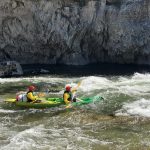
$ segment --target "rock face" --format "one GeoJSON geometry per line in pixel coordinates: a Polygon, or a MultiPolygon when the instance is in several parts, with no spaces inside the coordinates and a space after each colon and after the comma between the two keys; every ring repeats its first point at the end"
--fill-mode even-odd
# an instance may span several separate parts
{"type": "Polygon", "coordinates": [[[22,64],[35,64],[39,63],[46,64],[65,64],[82,65],[90,63],[98,62],[121,63],[150,64],[150,0],[0,0],[0,61],[9,60],[15,60],[22,64]]]}
{"type": "Polygon", "coordinates": [[[12,76],[16,75],[14,76],[19,75],[23,75],[23,71],[21,66],[18,62],[14,61],[3,61],[5,62],[0,62],[0,77],[12,76]]]}

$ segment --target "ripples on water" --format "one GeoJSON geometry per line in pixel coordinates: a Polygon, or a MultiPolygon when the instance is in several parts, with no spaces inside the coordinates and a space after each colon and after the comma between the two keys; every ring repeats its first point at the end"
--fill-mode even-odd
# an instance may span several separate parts
{"type": "Polygon", "coordinates": [[[1,86],[0,89],[1,94],[0,111],[0,149],[6,150],[10,149],[15,150],[38,149],[42,150],[61,149],[97,150],[109,149],[113,150],[120,149],[137,149],[146,150],[150,148],[150,129],[149,125],[150,111],[150,92],[150,74],[145,74],[135,73],[134,75],[124,76],[96,76],[74,77],[45,76],[38,76],[32,77],[0,79],[1,86]],[[31,83],[35,84],[38,88],[38,90],[44,92],[49,88],[50,92],[47,96],[54,96],[58,97],[62,95],[66,83],[72,83],[73,86],[80,81],[82,81],[82,83],[78,90],[77,95],[81,97],[100,95],[104,97],[104,101],[94,104],[79,107],[72,110],[67,110],[62,107],[56,108],[39,110],[35,109],[23,109],[8,106],[3,103],[3,98],[14,97],[17,90],[26,90],[26,87],[31,83]]]}

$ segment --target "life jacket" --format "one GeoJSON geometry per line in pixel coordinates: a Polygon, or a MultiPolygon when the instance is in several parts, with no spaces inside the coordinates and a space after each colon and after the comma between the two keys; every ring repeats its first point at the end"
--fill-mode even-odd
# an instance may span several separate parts
{"type": "Polygon", "coordinates": [[[70,101],[72,101],[72,93],[68,91],[65,91],[63,95],[63,99],[64,99],[64,95],[67,93],[69,96],[67,100],[70,101]]]}
{"type": "Polygon", "coordinates": [[[29,97],[28,99],[28,95],[27,97],[28,93],[32,93],[33,95],[33,92],[32,91],[28,91],[26,95],[27,99],[27,102],[32,102],[32,101],[29,97]]]}

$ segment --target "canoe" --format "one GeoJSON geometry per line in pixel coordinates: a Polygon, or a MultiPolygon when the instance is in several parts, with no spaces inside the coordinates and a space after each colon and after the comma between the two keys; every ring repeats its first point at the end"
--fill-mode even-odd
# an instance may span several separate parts
{"type": "MultiPolygon", "coordinates": [[[[62,98],[41,98],[41,99],[34,102],[23,102],[21,101],[17,102],[16,99],[8,99],[4,101],[8,103],[15,104],[17,106],[25,108],[37,108],[35,109],[42,108],[47,108],[56,107],[61,105],[65,105],[65,104],[62,98]]],[[[75,102],[71,103],[71,106],[79,106],[88,104],[93,103],[97,101],[103,100],[103,97],[99,96],[94,96],[96,97],[81,98],[77,98],[77,102],[75,102]]]]}

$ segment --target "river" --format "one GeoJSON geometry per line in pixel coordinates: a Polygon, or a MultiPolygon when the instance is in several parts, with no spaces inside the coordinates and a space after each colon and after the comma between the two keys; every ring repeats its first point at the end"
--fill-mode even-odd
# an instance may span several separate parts
{"type": "Polygon", "coordinates": [[[150,73],[139,73],[137,72],[129,75],[94,75],[78,76],[48,75],[41,75],[25,77],[0,78],[0,149],[3,150],[146,150],[150,149],[150,73]],[[61,107],[42,109],[24,109],[13,107],[3,102],[5,98],[14,98],[17,91],[26,91],[27,86],[33,84],[37,86],[37,90],[41,92],[47,92],[49,89],[48,97],[61,97],[64,90],[65,84],[70,83],[75,86],[78,82],[82,82],[77,92],[77,96],[81,98],[98,95],[103,97],[105,99],[100,102],[82,106],[68,110],[61,107]]]}

